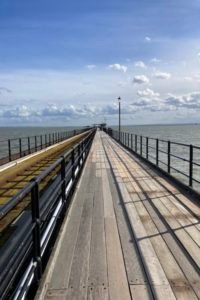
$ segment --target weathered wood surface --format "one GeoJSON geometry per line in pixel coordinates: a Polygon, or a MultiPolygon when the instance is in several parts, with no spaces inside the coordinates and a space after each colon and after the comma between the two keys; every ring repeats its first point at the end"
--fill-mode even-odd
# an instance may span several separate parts
{"type": "Polygon", "coordinates": [[[95,299],[99,300],[160,299],[200,299],[200,225],[199,220],[200,208],[197,202],[184,195],[172,184],[133,156],[104,133],[97,132],[81,179],[78,186],[69,212],[59,238],[47,270],[42,285],[36,297],[38,299],[95,299]]]}

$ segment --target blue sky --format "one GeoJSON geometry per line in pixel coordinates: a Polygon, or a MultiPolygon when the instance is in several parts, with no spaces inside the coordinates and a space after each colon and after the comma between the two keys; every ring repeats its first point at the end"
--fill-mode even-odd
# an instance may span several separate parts
{"type": "Polygon", "coordinates": [[[90,0],[80,1],[46,0],[24,1],[1,0],[0,7],[0,125],[63,125],[86,124],[107,119],[111,125],[117,123],[117,115],[116,98],[120,95],[123,100],[123,118],[124,124],[197,122],[199,118],[200,100],[200,37],[199,33],[200,23],[200,1],[172,0],[165,1],[157,0],[151,1],[147,0],[133,1],[126,0],[94,1],[90,0]]]}

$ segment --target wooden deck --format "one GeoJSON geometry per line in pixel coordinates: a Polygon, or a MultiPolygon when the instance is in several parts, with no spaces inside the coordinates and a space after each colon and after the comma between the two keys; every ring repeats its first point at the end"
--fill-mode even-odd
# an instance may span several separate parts
{"type": "Polygon", "coordinates": [[[47,269],[46,273],[36,296],[37,299],[55,300],[68,299],[109,299],[113,300],[140,299],[200,299],[200,225],[199,221],[200,207],[193,201],[185,196],[175,187],[150,168],[146,166],[104,133],[97,132],[95,139],[82,176],[77,188],[69,213],[65,220],[47,269]]]}

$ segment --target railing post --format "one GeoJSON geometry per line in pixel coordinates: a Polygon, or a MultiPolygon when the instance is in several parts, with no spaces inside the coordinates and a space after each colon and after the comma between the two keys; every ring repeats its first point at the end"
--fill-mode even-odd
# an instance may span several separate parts
{"type": "Polygon", "coordinates": [[[137,135],[135,135],[135,151],[137,154],[137,135]]]}
{"type": "Polygon", "coordinates": [[[142,136],[140,136],[140,154],[142,157],[142,136]]]}
{"type": "Polygon", "coordinates": [[[189,156],[190,154],[189,163],[189,186],[192,187],[193,183],[193,145],[190,145],[190,151],[189,156]]]}
{"type": "Polygon", "coordinates": [[[35,136],[35,151],[37,151],[37,136],[35,136]]]}
{"type": "Polygon", "coordinates": [[[83,152],[84,148],[83,141],[81,143],[81,158],[83,164],[83,152]]]}
{"type": "Polygon", "coordinates": [[[131,134],[131,148],[133,151],[133,134],[131,134]]]}
{"type": "Polygon", "coordinates": [[[36,268],[35,273],[37,281],[41,278],[42,272],[41,250],[41,244],[40,225],[40,217],[39,198],[39,187],[37,181],[34,179],[31,180],[35,183],[32,189],[31,194],[31,198],[32,218],[32,226],[33,246],[33,261],[36,262],[36,268]]]}
{"type": "Polygon", "coordinates": [[[171,143],[172,142],[168,141],[168,173],[170,174],[171,169],[170,171],[171,168],[170,166],[171,164],[171,143]]]}
{"type": "Polygon", "coordinates": [[[11,141],[12,140],[8,139],[8,151],[9,163],[12,159],[11,150],[11,141]]]}
{"type": "Polygon", "coordinates": [[[19,152],[21,158],[22,156],[22,142],[20,137],[19,139],[19,152]]]}
{"type": "Polygon", "coordinates": [[[32,153],[31,152],[30,139],[30,137],[28,137],[28,154],[32,153]]]}
{"type": "Polygon", "coordinates": [[[45,147],[47,147],[47,134],[45,134],[45,147]]]}
{"type": "Polygon", "coordinates": [[[156,139],[156,164],[158,167],[159,163],[159,141],[160,140],[156,139]]]}
{"type": "Polygon", "coordinates": [[[74,166],[75,162],[75,151],[73,147],[71,154],[72,169],[72,181],[74,181],[75,177],[75,164],[74,166]]]}
{"type": "Polygon", "coordinates": [[[42,141],[43,143],[42,138],[42,134],[40,137],[40,141],[41,147],[39,148],[43,149],[43,146],[42,141]]]}
{"type": "Polygon", "coordinates": [[[81,153],[81,143],[79,143],[78,146],[78,165],[80,169],[80,165],[81,153]]]}
{"type": "Polygon", "coordinates": [[[65,205],[66,201],[65,190],[66,189],[65,184],[65,177],[66,173],[65,168],[65,160],[64,156],[62,156],[61,167],[61,177],[62,183],[61,187],[62,201],[65,205]]]}
{"type": "Polygon", "coordinates": [[[149,139],[150,138],[146,137],[146,158],[148,161],[149,153],[149,146],[148,148],[149,139]]]}

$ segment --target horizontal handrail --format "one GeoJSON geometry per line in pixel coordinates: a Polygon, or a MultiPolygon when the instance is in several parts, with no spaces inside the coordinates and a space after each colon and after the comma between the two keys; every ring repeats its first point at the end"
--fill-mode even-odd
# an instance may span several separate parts
{"type": "Polygon", "coordinates": [[[71,131],[55,132],[49,133],[41,135],[30,136],[26,137],[22,137],[14,138],[6,140],[1,140],[0,143],[0,165],[10,162],[18,158],[23,157],[30,154],[38,151],[65,140],[71,137],[89,130],[91,129],[90,127],[86,127],[86,128],[70,130],[71,131]]]}
{"type": "Polygon", "coordinates": [[[20,202],[30,194],[30,205],[31,203],[29,218],[24,225],[24,228],[20,228],[24,233],[17,238],[17,249],[12,249],[13,253],[12,255],[8,253],[2,264],[1,261],[0,268],[0,296],[1,300],[13,291],[15,295],[21,299],[26,295],[31,285],[38,283],[43,271],[43,261],[44,255],[53,234],[56,225],[62,215],[66,212],[69,205],[69,200],[79,173],[82,168],[90,149],[96,129],[92,129],[84,138],[55,162],[29,183],[18,194],[13,197],[8,206],[1,207],[0,212],[0,218],[1,220],[20,202]],[[57,174],[50,185],[44,190],[40,190],[40,183],[49,175],[54,171],[56,171],[57,174]],[[19,249],[19,244],[22,248],[20,253],[26,253],[26,255],[15,256],[16,250],[19,249]],[[8,268],[13,262],[12,268],[8,272],[8,268]]]}
{"type": "Polygon", "coordinates": [[[169,141],[161,139],[135,134],[128,132],[119,132],[110,128],[106,128],[106,132],[123,145],[130,149],[138,155],[144,158],[154,164],[159,168],[162,169],[180,181],[186,184],[185,179],[181,179],[179,175],[183,176],[183,177],[188,179],[187,185],[191,188],[195,189],[200,192],[200,186],[197,184],[200,184],[200,151],[200,147],[195,145],[187,144],[173,141],[169,141]],[[184,168],[185,165],[186,171],[184,168]],[[195,186],[192,184],[195,183],[195,186]]]}

